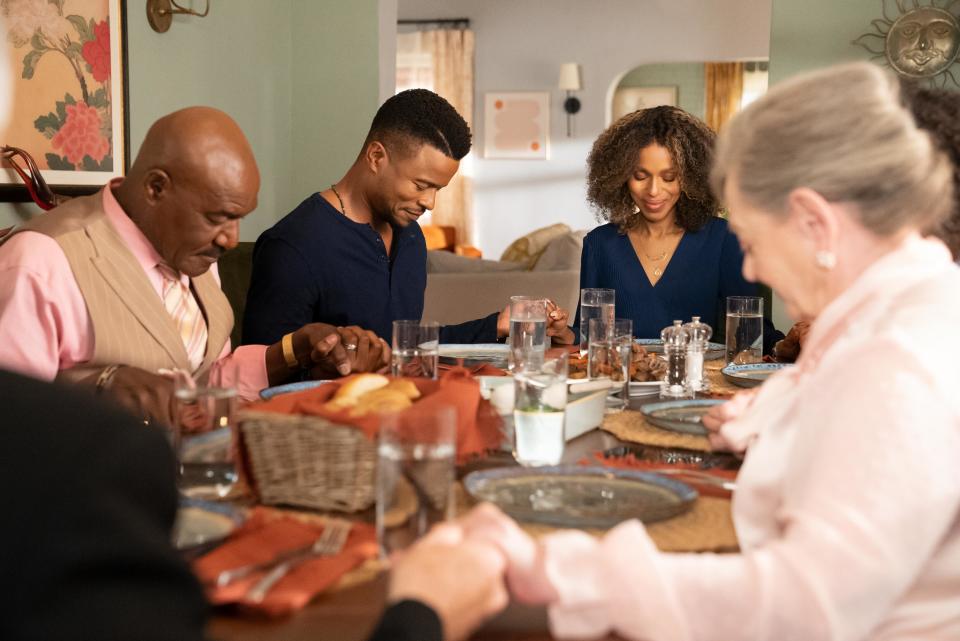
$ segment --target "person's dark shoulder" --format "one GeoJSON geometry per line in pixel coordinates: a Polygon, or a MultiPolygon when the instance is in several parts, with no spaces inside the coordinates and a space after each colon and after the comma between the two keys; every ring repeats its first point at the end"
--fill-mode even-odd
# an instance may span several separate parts
{"type": "Polygon", "coordinates": [[[262,233],[258,242],[265,240],[281,240],[296,247],[309,246],[321,239],[328,238],[338,231],[338,218],[342,215],[318,193],[314,193],[303,201],[295,208],[271,227],[262,233]]]}
{"type": "Polygon", "coordinates": [[[588,232],[584,238],[584,244],[596,245],[611,242],[623,235],[616,224],[612,223],[606,223],[595,228],[588,232]]]}
{"type": "Polygon", "coordinates": [[[709,245],[722,245],[728,242],[737,242],[727,220],[717,216],[708,219],[704,226],[698,230],[691,232],[686,232],[694,236],[702,238],[709,245]]]}

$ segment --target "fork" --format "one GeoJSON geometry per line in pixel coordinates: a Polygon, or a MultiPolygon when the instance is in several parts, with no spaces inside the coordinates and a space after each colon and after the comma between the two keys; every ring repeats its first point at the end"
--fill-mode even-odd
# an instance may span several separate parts
{"type": "Polygon", "coordinates": [[[352,526],[352,522],[341,519],[332,519],[327,522],[321,535],[311,548],[280,563],[254,585],[245,595],[248,600],[258,603],[262,602],[271,588],[293,569],[308,560],[317,556],[334,556],[340,553],[346,542],[352,526]]]}

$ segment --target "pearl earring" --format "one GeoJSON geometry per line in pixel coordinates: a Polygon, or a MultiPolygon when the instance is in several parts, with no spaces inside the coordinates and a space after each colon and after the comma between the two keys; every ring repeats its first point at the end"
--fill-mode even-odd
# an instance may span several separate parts
{"type": "Polygon", "coordinates": [[[640,209],[638,205],[636,203],[633,208],[633,213],[636,214],[640,213],[640,209]]]}
{"type": "Polygon", "coordinates": [[[836,266],[837,260],[836,255],[832,252],[824,250],[816,251],[815,258],[816,264],[822,269],[826,271],[830,271],[836,266]]]}

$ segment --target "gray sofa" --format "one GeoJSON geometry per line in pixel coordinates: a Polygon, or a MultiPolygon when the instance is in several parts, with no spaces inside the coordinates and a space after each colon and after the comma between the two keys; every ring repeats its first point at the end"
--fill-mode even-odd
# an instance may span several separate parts
{"type": "Polygon", "coordinates": [[[513,295],[524,295],[550,298],[571,312],[571,323],[579,297],[579,271],[583,232],[573,232],[551,242],[529,271],[524,264],[501,261],[490,261],[467,258],[444,252],[428,252],[428,274],[425,300],[424,319],[450,324],[476,319],[502,309],[513,295]]]}

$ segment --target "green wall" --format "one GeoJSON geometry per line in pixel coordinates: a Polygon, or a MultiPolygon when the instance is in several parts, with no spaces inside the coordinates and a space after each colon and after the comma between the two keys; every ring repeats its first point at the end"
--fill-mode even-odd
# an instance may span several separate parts
{"type": "Polygon", "coordinates": [[[644,65],[635,68],[626,74],[621,80],[618,87],[635,87],[673,85],[678,85],[678,106],[703,120],[705,113],[705,106],[704,63],[669,63],[644,65]]]}
{"type": "Polygon", "coordinates": [[[873,31],[870,21],[882,17],[882,0],[773,0],[772,6],[769,80],[771,85],[799,72],[810,70],[848,61],[867,60],[873,55],[861,47],[850,43],[861,35],[873,31]]]}
{"type": "Polygon", "coordinates": [[[294,161],[292,188],[298,202],[314,191],[324,189],[342,176],[357,155],[379,103],[379,58],[378,3],[374,0],[293,0],[293,57],[292,146],[294,161]]]}
{"type": "MultiPolygon", "coordinates": [[[[176,109],[193,105],[210,105],[224,110],[236,119],[251,141],[262,175],[258,207],[241,225],[242,239],[251,241],[313,191],[339,178],[354,157],[378,104],[379,56],[378,0],[233,0],[212,3],[207,18],[176,16],[169,31],[159,35],[148,26],[143,0],[128,1],[128,38],[131,150],[135,154],[149,126],[157,118],[176,109]]],[[[38,210],[31,205],[0,204],[0,228],[16,223],[38,210]]]]}

